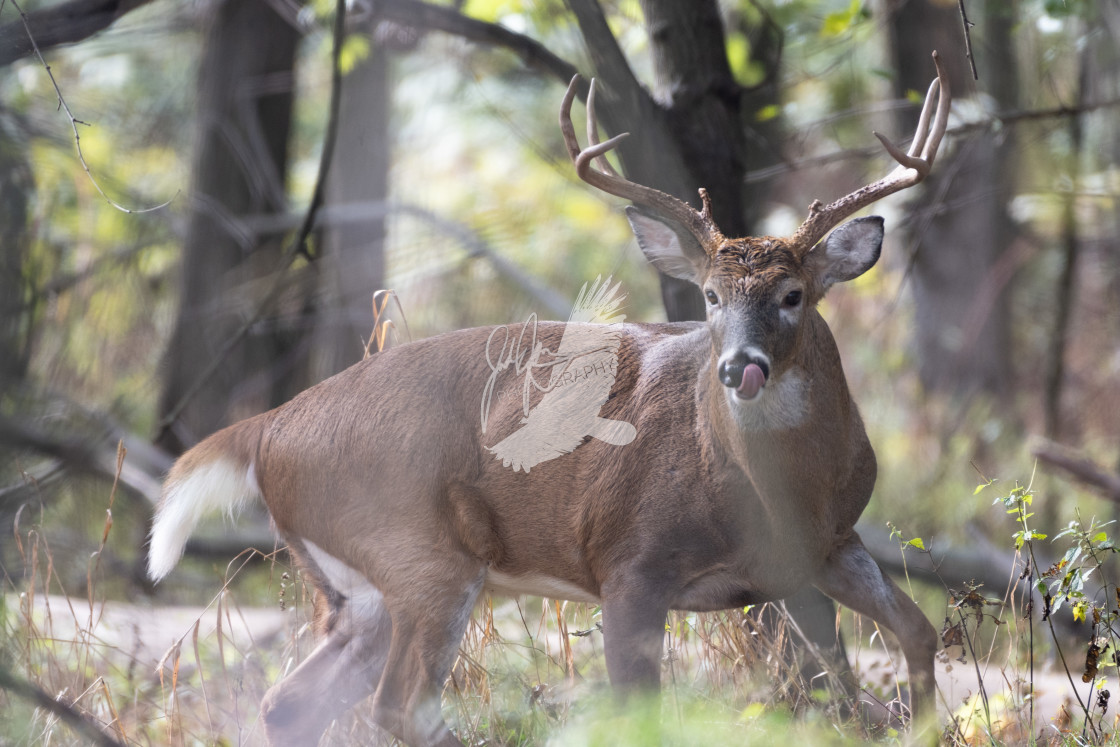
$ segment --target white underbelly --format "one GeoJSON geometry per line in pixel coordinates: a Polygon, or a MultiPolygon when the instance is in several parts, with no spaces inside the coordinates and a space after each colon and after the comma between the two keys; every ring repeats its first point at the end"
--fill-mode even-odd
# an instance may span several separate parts
{"type": "Polygon", "coordinates": [[[594,595],[572,583],[543,574],[535,573],[515,575],[490,569],[487,573],[484,588],[498,595],[511,596],[531,595],[578,602],[598,603],[599,599],[594,595]]]}
{"type": "MultiPolygon", "coordinates": [[[[303,543],[308,553],[331,586],[349,600],[352,611],[371,618],[382,603],[382,594],[361,573],[308,540],[304,539],[303,543]]],[[[485,589],[502,596],[515,596],[530,595],[570,601],[595,603],[599,601],[597,597],[572,583],[543,574],[537,573],[514,575],[488,569],[484,584],[485,589]]]]}

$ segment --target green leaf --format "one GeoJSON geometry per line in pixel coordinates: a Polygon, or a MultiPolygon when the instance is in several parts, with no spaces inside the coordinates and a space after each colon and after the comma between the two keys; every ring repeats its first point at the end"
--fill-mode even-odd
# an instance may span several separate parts
{"type": "Polygon", "coordinates": [[[856,22],[864,17],[861,0],[852,0],[846,10],[834,12],[827,15],[824,20],[820,32],[821,36],[827,38],[839,36],[849,30],[856,22]]]}
{"type": "Polygon", "coordinates": [[[345,36],[339,56],[339,65],[343,74],[347,74],[362,61],[369,57],[371,50],[371,42],[367,36],[355,33],[345,36]]]}
{"type": "Polygon", "coordinates": [[[915,537],[907,542],[908,545],[912,546],[924,551],[926,549],[923,540],[919,537],[915,537]]]}
{"type": "Polygon", "coordinates": [[[756,120],[759,122],[765,122],[775,119],[780,113],[781,109],[779,105],[775,104],[771,104],[763,107],[756,114],[756,120]]]}
{"type": "Polygon", "coordinates": [[[1076,530],[1072,522],[1071,525],[1067,527],[1058,533],[1054,538],[1055,542],[1058,539],[1074,534],[1076,530]]]}
{"type": "Polygon", "coordinates": [[[825,19],[820,30],[820,35],[826,38],[839,36],[847,29],[850,24],[850,15],[846,12],[842,12],[830,13],[825,19]]]}

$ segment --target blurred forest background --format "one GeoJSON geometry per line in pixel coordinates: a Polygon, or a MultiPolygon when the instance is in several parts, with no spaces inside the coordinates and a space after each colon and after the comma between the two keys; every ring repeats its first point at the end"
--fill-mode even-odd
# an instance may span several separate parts
{"type": "MultiPolygon", "coordinates": [[[[402,341],[469,326],[522,321],[530,313],[563,320],[581,285],[601,274],[623,281],[630,321],[703,318],[699,292],[656,275],[636,248],[618,202],[577,181],[555,124],[562,91],[576,71],[603,82],[600,118],[607,134],[631,131],[618,156],[627,177],[689,199],[706,186],[724,234],[789,234],[815,199],[833,200],[893,167],[871,130],[899,139],[912,132],[938,49],[953,86],[951,128],[930,180],[872,208],[887,219],[887,241],[877,270],[833,292],[823,305],[880,461],[879,483],[860,530],[885,566],[902,568],[886,522],[933,552],[908,557],[915,579],[932,581],[922,603],[935,624],[945,615],[946,588],[974,579],[999,594],[1017,572],[1006,512],[972,490],[988,478],[1033,483],[1035,524],[1052,533],[1071,520],[1112,519],[1120,483],[1120,2],[1082,0],[352,0],[340,30],[334,2],[287,0],[0,0],[0,552],[5,636],[10,638],[29,576],[54,595],[196,603],[212,598],[228,561],[247,546],[274,549],[264,516],[210,529],[188,547],[189,562],[156,590],[142,578],[143,549],[160,478],[174,456],[223,425],[267,409],[360,359],[374,327],[371,294],[392,287],[404,312],[390,311],[402,341]],[[30,557],[31,538],[51,549],[47,572],[30,557]]],[[[241,602],[277,605],[267,567],[246,585],[241,602]]]]}

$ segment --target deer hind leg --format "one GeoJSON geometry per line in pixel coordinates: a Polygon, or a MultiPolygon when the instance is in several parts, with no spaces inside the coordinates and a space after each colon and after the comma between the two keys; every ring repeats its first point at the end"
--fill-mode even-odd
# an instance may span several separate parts
{"type": "Polygon", "coordinates": [[[309,657],[295,670],[267,692],[262,702],[262,720],[269,745],[314,745],[332,721],[372,693],[380,680],[387,658],[392,632],[391,621],[380,594],[372,585],[366,584],[365,594],[358,593],[332,606],[329,633],[309,657]]]}
{"type": "Polygon", "coordinates": [[[435,560],[438,573],[429,565],[423,579],[417,578],[396,593],[386,594],[394,627],[385,670],[375,696],[374,716],[379,725],[412,747],[463,747],[461,743],[448,728],[441,714],[441,690],[449,674],[476,601],[483,587],[486,571],[477,561],[457,556],[435,560]]]}
{"type": "Polygon", "coordinates": [[[938,647],[938,636],[932,625],[913,601],[881,570],[865,548],[854,531],[848,541],[834,549],[813,585],[841,604],[862,615],[866,615],[890,631],[898,640],[906,660],[910,678],[912,723],[920,726],[933,719],[935,711],[934,657],[938,647]]]}

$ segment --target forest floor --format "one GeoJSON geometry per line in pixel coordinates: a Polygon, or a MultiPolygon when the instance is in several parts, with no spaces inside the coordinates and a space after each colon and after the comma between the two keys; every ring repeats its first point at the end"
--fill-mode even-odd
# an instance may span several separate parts
{"type": "MultiPolygon", "coordinates": [[[[60,642],[80,643],[94,670],[111,682],[117,702],[150,698],[158,712],[160,701],[168,724],[199,707],[195,690],[201,672],[202,706],[207,724],[197,726],[179,725],[184,734],[223,734],[235,743],[260,743],[256,704],[268,685],[298,663],[297,648],[305,657],[314,643],[301,610],[237,606],[163,606],[110,602],[40,595],[34,601],[36,619],[56,648],[60,642]],[[235,703],[222,702],[231,695],[235,703]]],[[[940,725],[948,722],[950,707],[957,717],[972,709],[976,734],[964,729],[966,738],[988,742],[983,734],[982,701],[976,697],[982,680],[992,724],[1003,719],[1001,744],[1028,741],[1020,728],[1010,722],[1024,723],[1021,698],[1009,696],[1011,692],[1027,692],[1023,674],[998,665],[946,659],[937,663],[940,725]]],[[[1056,735],[1080,709],[1074,687],[1060,663],[1037,663],[1033,676],[1035,701],[1033,733],[1056,735]]],[[[851,652],[861,683],[874,683],[878,692],[893,692],[896,665],[881,645],[851,652]]],[[[141,725],[137,713],[129,734],[122,716],[121,734],[131,742],[161,743],[160,726],[141,725]]],[[[1071,672],[1081,699],[1097,697],[1080,680],[1080,670],[1071,672]]],[[[1120,692],[1116,678],[1109,678],[1104,689],[1120,692]]],[[[559,650],[542,636],[534,645],[559,650]]],[[[65,666],[62,655],[54,660],[54,666],[65,666]]]]}

